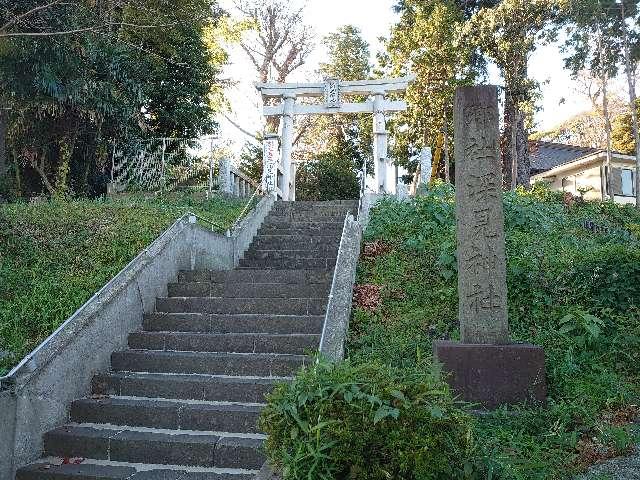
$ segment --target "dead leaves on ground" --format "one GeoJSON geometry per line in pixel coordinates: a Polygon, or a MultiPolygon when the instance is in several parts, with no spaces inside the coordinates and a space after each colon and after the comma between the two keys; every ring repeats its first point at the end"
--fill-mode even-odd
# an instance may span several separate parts
{"type": "MultiPolygon", "coordinates": [[[[615,445],[605,444],[597,437],[585,434],[578,442],[576,448],[578,456],[574,461],[575,465],[584,470],[594,465],[616,457],[630,453],[633,449],[633,444],[624,450],[619,450],[615,445]]],[[[627,426],[637,421],[640,414],[640,408],[636,405],[629,405],[624,407],[604,412],[602,416],[605,425],[618,428],[627,426]]]]}
{"type": "Polygon", "coordinates": [[[369,312],[373,312],[377,310],[381,303],[381,292],[382,288],[380,285],[368,284],[362,285],[355,285],[353,292],[353,304],[357,307],[369,312]]]}
{"type": "Polygon", "coordinates": [[[392,245],[381,240],[377,240],[372,242],[365,242],[363,246],[362,255],[363,259],[372,259],[384,255],[392,250],[392,245]]]}

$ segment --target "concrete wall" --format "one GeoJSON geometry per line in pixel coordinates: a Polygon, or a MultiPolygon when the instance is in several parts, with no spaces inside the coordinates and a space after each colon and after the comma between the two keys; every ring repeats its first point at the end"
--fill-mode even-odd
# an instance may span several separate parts
{"type": "Polygon", "coordinates": [[[258,204],[236,227],[231,233],[231,238],[233,242],[234,256],[234,267],[237,266],[244,253],[249,247],[264,219],[271,209],[276,200],[275,195],[266,195],[258,204]]]}
{"type": "Polygon", "coordinates": [[[89,394],[91,378],[97,373],[108,370],[112,351],[126,349],[128,333],[141,328],[143,314],[154,311],[156,298],[166,296],[168,283],[176,280],[179,269],[232,269],[248,246],[250,231],[254,235],[273,203],[272,199],[263,199],[256,208],[228,237],[206,230],[191,222],[196,219],[187,215],[179,220],[137,257],[5,377],[0,378],[0,480],[13,480],[16,469],[37,459],[42,452],[42,434],[67,421],[70,403],[89,394]]]}

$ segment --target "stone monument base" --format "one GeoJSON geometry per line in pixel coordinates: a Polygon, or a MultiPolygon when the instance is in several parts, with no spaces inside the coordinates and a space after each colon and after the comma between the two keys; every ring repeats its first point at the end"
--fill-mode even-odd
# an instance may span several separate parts
{"type": "Polygon", "coordinates": [[[437,341],[433,343],[434,356],[443,366],[444,373],[448,375],[448,382],[455,394],[460,396],[464,401],[478,404],[487,409],[493,409],[501,405],[518,403],[525,401],[542,404],[546,402],[546,384],[543,348],[528,344],[509,344],[503,345],[471,344],[443,341],[437,341]]]}

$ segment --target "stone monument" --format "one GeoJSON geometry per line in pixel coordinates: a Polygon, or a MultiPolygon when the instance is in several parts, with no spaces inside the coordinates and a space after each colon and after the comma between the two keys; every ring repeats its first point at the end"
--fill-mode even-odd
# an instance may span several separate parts
{"type": "Polygon", "coordinates": [[[278,137],[274,134],[267,134],[263,142],[263,166],[262,189],[265,193],[272,194],[277,193],[278,184],[277,180],[278,168],[278,137]]]}
{"type": "Polygon", "coordinates": [[[220,192],[225,194],[232,195],[233,193],[233,186],[231,183],[231,159],[224,157],[222,157],[219,162],[218,183],[220,192]]]}
{"type": "Polygon", "coordinates": [[[461,87],[456,91],[454,113],[455,132],[456,190],[459,317],[461,342],[434,342],[434,355],[443,365],[453,390],[466,401],[477,403],[487,408],[524,401],[545,402],[546,388],[543,350],[538,346],[510,343],[508,323],[505,244],[501,165],[499,146],[499,120],[497,88],[493,86],[461,87]]]}
{"type": "Polygon", "coordinates": [[[420,185],[428,185],[431,179],[432,171],[432,153],[430,147],[426,147],[421,150],[419,159],[420,163],[420,185]]]}

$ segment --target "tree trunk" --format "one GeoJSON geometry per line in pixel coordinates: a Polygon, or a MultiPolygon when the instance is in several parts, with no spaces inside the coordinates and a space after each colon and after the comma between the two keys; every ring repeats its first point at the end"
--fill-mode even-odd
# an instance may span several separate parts
{"type": "Polygon", "coordinates": [[[608,76],[606,72],[601,76],[602,86],[602,105],[605,124],[606,144],[606,186],[608,193],[609,200],[614,200],[614,195],[611,188],[612,182],[612,149],[611,130],[612,132],[611,122],[609,116],[608,93],[608,76]]]}
{"type": "Polygon", "coordinates": [[[528,133],[525,124],[525,117],[524,113],[520,111],[516,111],[517,125],[517,138],[516,142],[517,158],[517,185],[522,186],[529,190],[531,181],[530,178],[530,162],[528,140],[528,133]]]}
{"type": "Polygon", "coordinates": [[[448,147],[448,120],[445,112],[444,121],[443,139],[444,157],[444,174],[446,183],[451,183],[450,172],[449,145],[448,147]]]}
{"type": "Polygon", "coordinates": [[[636,94],[635,90],[636,86],[635,74],[636,66],[631,58],[630,46],[626,22],[625,21],[625,7],[623,1],[621,7],[622,24],[623,32],[625,69],[627,78],[629,94],[629,106],[631,111],[632,123],[632,130],[635,143],[636,166],[635,177],[635,185],[636,207],[640,209],[640,138],[636,100],[636,94]]]}
{"type": "Polygon", "coordinates": [[[517,159],[514,159],[514,153],[518,150],[514,148],[513,141],[514,137],[513,132],[515,121],[515,105],[512,94],[507,87],[505,91],[504,122],[504,128],[501,142],[503,161],[502,167],[503,173],[503,188],[509,191],[512,187],[512,177],[511,179],[512,166],[517,159]]]}
{"type": "Polygon", "coordinates": [[[6,144],[7,120],[7,111],[0,106],[0,182],[6,176],[8,165],[6,151],[6,144]]]}
{"type": "Polygon", "coordinates": [[[35,158],[31,161],[31,165],[34,169],[39,174],[44,185],[50,196],[55,195],[56,191],[52,184],[50,182],[44,169],[44,162],[40,162],[35,158]]]}

